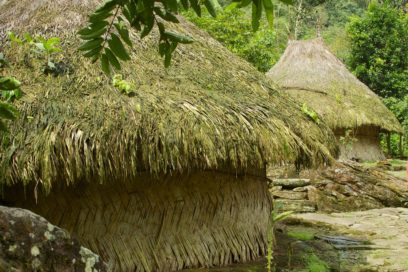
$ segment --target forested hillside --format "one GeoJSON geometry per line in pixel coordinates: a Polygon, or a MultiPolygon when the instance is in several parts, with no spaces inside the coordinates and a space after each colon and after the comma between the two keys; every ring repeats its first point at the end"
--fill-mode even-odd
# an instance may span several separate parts
{"type": "MultiPolygon", "coordinates": [[[[387,106],[397,117],[408,134],[408,17],[407,13],[408,5],[406,0],[386,1],[352,0],[337,1],[333,0],[295,0],[292,5],[286,5],[278,1],[274,3],[274,18],[273,29],[269,26],[266,17],[262,20],[260,30],[256,32],[252,31],[251,22],[251,7],[241,9],[231,8],[231,1],[220,1],[221,6],[218,17],[214,19],[206,12],[201,18],[190,12],[185,14],[191,21],[208,32],[232,51],[247,60],[262,72],[268,71],[279,59],[286,47],[289,39],[301,40],[322,37],[325,43],[338,58],[363,82],[382,98],[387,106]]],[[[395,133],[389,140],[384,134],[382,143],[385,150],[392,155],[408,156],[408,142],[395,133]]]]}

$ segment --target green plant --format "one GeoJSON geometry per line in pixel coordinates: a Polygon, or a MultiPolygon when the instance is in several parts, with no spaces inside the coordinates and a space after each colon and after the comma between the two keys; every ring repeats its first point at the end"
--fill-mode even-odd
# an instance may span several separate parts
{"type": "Polygon", "coordinates": [[[132,91],[133,87],[128,81],[124,80],[122,75],[118,74],[114,76],[112,82],[113,86],[119,90],[121,92],[127,95],[128,95],[134,92],[132,91]]]}
{"type": "Polygon", "coordinates": [[[19,49],[24,51],[28,47],[37,57],[45,59],[45,63],[43,67],[43,73],[51,73],[57,69],[56,65],[55,56],[58,53],[62,52],[60,45],[61,42],[59,38],[55,37],[50,37],[52,38],[47,39],[41,36],[37,36],[33,38],[29,33],[25,33],[22,38],[21,38],[13,32],[8,32],[8,37],[12,45],[16,45],[19,49]]]}
{"type": "Polygon", "coordinates": [[[355,134],[353,130],[351,129],[347,129],[345,132],[344,136],[341,136],[339,140],[342,145],[346,147],[348,150],[352,149],[354,143],[358,141],[358,140],[355,136],[355,134]]]}
{"type": "MultiPolygon", "coordinates": [[[[172,54],[179,43],[189,43],[194,42],[190,37],[167,29],[166,22],[175,23],[180,23],[176,15],[183,9],[186,10],[192,9],[198,16],[201,16],[201,5],[203,3],[210,15],[215,18],[219,5],[217,0],[206,0],[202,1],[192,0],[165,0],[161,1],[139,0],[107,0],[89,16],[88,26],[82,29],[78,33],[84,42],[78,50],[85,51],[84,56],[91,58],[95,61],[100,58],[102,69],[106,74],[110,74],[112,67],[116,70],[121,70],[120,61],[130,60],[130,56],[126,49],[125,44],[132,47],[132,41],[129,36],[128,26],[140,32],[140,38],[148,36],[156,24],[159,32],[159,54],[163,57],[166,68],[170,65],[172,54]]],[[[231,4],[231,8],[244,7],[252,4],[252,27],[254,31],[259,28],[262,15],[264,12],[271,27],[273,26],[274,10],[272,0],[237,0],[231,4]]],[[[287,4],[292,4],[294,0],[278,0],[287,4]]]]}
{"type": "Polygon", "coordinates": [[[306,103],[304,103],[301,109],[303,113],[307,115],[310,119],[314,121],[315,123],[320,124],[320,120],[318,114],[313,110],[308,107],[306,103]]]}
{"type": "MultiPolygon", "coordinates": [[[[11,104],[3,102],[0,102],[0,131],[6,131],[7,129],[5,122],[7,120],[13,120],[18,116],[18,112],[11,104]]],[[[0,75],[0,90],[1,92],[6,91],[10,91],[14,90],[19,89],[21,84],[19,81],[12,77],[1,77],[0,75]]]]}
{"type": "Polygon", "coordinates": [[[330,269],[326,262],[325,262],[319,258],[319,257],[314,254],[309,254],[304,257],[305,261],[307,265],[307,271],[310,272],[326,272],[330,271],[330,269]]]}
{"type": "Polygon", "coordinates": [[[284,220],[294,213],[293,211],[288,211],[280,213],[279,214],[276,208],[276,207],[275,207],[271,214],[268,228],[267,237],[267,254],[266,258],[267,262],[267,266],[266,267],[268,272],[275,271],[275,268],[273,262],[273,249],[275,241],[274,236],[274,227],[276,223],[284,220]]]}
{"type": "Polygon", "coordinates": [[[289,231],[287,234],[288,236],[293,238],[296,239],[300,240],[305,241],[313,240],[315,236],[314,233],[306,231],[289,231]]]}
{"type": "Polygon", "coordinates": [[[363,17],[354,17],[348,27],[347,30],[350,42],[351,52],[349,56],[348,63],[350,67],[358,78],[365,83],[375,92],[383,97],[390,97],[403,98],[408,95],[408,17],[403,9],[397,8],[388,1],[384,1],[381,4],[376,1],[372,1],[363,17]]]}

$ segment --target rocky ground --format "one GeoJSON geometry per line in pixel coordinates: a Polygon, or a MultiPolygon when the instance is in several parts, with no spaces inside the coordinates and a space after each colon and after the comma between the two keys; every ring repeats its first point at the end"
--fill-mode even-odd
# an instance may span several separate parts
{"type": "MultiPolygon", "coordinates": [[[[363,258],[363,263],[355,264],[350,271],[368,271],[391,272],[404,272],[408,271],[408,209],[404,208],[384,208],[360,212],[321,214],[314,213],[298,214],[291,218],[293,224],[295,221],[297,224],[306,225],[313,228],[326,228],[338,234],[368,242],[354,247],[352,244],[349,250],[360,250],[363,258]]],[[[343,251],[348,250],[346,246],[343,251]]]]}
{"type": "Polygon", "coordinates": [[[27,210],[16,208],[11,208],[0,206],[0,272],[37,271],[46,272],[50,271],[69,272],[73,271],[78,272],[82,271],[87,272],[100,272],[107,271],[105,264],[101,261],[100,257],[81,245],[65,231],[51,224],[43,218],[27,210]]]}
{"type": "Polygon", "coordinates": [[[389,173],[382,167],[375,168],[352,162],[339,162],[332,166],[324,169],[310,170],[306,170],[296,173],[294,169],[290,167],[284,168],[275,168],[271,167],[268,172],[268,177],[271,181],[270,186],[270,191],[274,199],[274,203],[276,208],[281,211],[290,210],[298,212],[341,212],[365,210],[387,207],[408,207],[408,183],[405,179],[399,178],[389,173]]]}

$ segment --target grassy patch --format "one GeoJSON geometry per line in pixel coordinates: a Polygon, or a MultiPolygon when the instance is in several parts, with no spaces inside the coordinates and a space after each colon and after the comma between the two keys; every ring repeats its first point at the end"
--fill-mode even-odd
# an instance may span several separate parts
{"type": "Polygon", "coordinates": [[[389,171],[387,172],[399,178],[403,179],[407,179],[407,176],[406,171],[389,171]]]}
{"type": "Polygon", "coordinates": [[[310,272],[324,272],[329,271],[329,267],[326,262],[325,262],[319,258],[319,257],[314,254],[310,254],[305,256],[305,260],[307,265],[307,271],[310,272]]]}
{"type": "Polygon", "coordinates": [[[313,240],[315,235],[314,234],[313,232],[305,231],[289,231],[287,234],[289,237],[300,240],[305,241],[313,240]]]}

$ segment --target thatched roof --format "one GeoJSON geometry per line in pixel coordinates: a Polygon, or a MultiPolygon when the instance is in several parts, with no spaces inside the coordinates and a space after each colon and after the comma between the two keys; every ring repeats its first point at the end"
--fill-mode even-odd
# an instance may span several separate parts
{"type": "Polygon", "coordinates": [[[83,180],[96,180],[100,182],[133,178],[139,170],[154,173],[168,173],[174,171],[188,171],[194,169],[230,169],[236,171],[244,171],[249,167],[261,168],[268,162],[300,161],[304,163],[317,163],[330,160],[329,150],[334,151],[332,134],[326,126],[314,124],[288,96],[275,90],[265,77],[244,61],[232,54],[208,35],[183,19],[181,24],[168,26],[174,30],[191,35],[196,40],[192,45],[179,46],[174,55],[172,67],[166,70],[157,51],[157,33],[141,42],[137,33],[132,33],[135,45],[131,52],[132,61],[124,64],[121,73],[134,87],[134,96],[127,96],[118,92],[101,72],[99,66],[81,57],[76,49],[80,43],[75,33],[84,23],[87,15],[98,1],[84,1],[68,0],[46,1],[10,0],[0,2],[0,33],[11,29],[17,33],[29,32],[60,37],[63,42],[62,61],[72,67],[73,73],[57,77],[46,76],[42,74],[40,67],[42,61],[35,58],[25,59],[22,52],[5,47],[5,53],[12,63],[19,62],[6,71],[22,80],[26,95],[17,102],[21,113],[21,119],[11,126],[9,139],[3,140],[0,156],[2,183],[21,182],[39,182],[49,189],[53,182],[62,181],[72,183],[83,180]]]}
{"type": "Polygon", "coordinates": [[[279,61],[266,75],[273,79],[283,89],[299,101],[306,104],[320,114],[326,123],[333,129],[340,128],[347,129],[365,125],[368,126],[378,126],[382,131],[402,132],[401,127],[395,116],[391,113],[381,101],[377,95],[372,92],[369,88],[357,79],[352,73],[347,70],[346,66],[329,51],[320,37],[316,39],[305,41],[290,41],[287,48],[279,61]]]}

